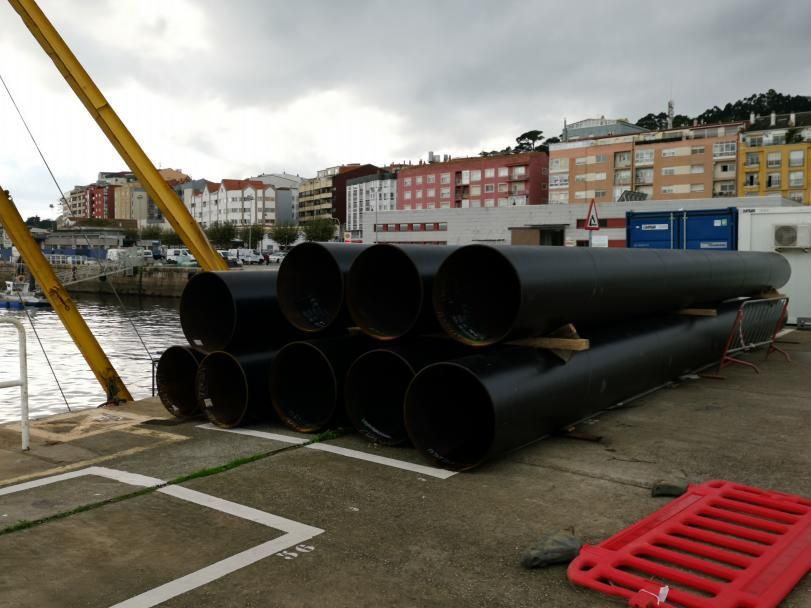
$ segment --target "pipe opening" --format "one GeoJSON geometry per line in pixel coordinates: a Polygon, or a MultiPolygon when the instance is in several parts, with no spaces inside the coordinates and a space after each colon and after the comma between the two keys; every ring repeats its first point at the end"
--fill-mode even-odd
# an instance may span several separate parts
{"type": "Polygon", "coordinates": [[[394,339],[402,336],[414,327],[419,318],[423,304],[423,289],[419,271],[407,254],[397,247],[389,246],[374,246],[361,253],[354,261],[348,279],[347,300],[353,320],[367,334],[380,339],[394,339]]]}
{"type": "Polygon", "coordinates": [[[435,278],[433,298],[435,310],[439,321],[443,328],[451,337],[471,346],[482,346],[496,343],[507,337],[515,325],[521,302],[521,284],[515,269],[506,257],[496,249],[479,245],[473,245],[462,248],[451,254],[441,266],[435,278]]]}
{"type": "Polygon", "coordinates": [[[224,281],[216,273],[205,272],[196,275],[191,278],[182,292],[180,304],[180,317],[182,330],[189,343],[195,346],[210,351],[223,350],[227,348],[233,338],[236,325],[236,305],[230,290],[224,281]]]}
{"type": "Polygon", "coordinates": [[[447,467],[460,470],[472,468],[481,463],[490,451],[495,433],[493,407],[490,395],[475,375],[466,368],[454,363],[438,363],[427,367],[417,374],[408,389],[405,400],[405,421],[409,436],[414,444],[427,455],[447,467]]]}
{"type": "Polygon", "coordinates": [[[215,352],[204,358],[200,365],[197,376],[197,387],[200,406],[208,419],[218,426],[229,428],[238,426],[244,417],[248,407],[249,392],[245,375],[238,361],[230,354],[223,352],[215,352]]]}
{"type": "Polygon", "coordinates": [[[156,382],[158,395],[165,408],[173,415],[181,418],[194,416],[202,413],[197,400],[195,380],[199,364],[199,357],[192,349],[182,346],[172,346],[163,352],[159,360],[156,371],[156,382]]]}
{"type": "Polygon", "coordinates": [[[316,347],[305,342],[295,342],[287,345],[280,350],[275,358],[271,373],[271,395],[274,408],[283,422],[299,432],[314,432],[324,429],[334,416],[338,401],[337,381],[332,366],[326,356],[316,347]]]}
{"type": "Polygon", "coordinates": [[[353,425],[360,433],[381,444],[394,445],[405,442],[408,438],[403,415],[403,405],[407,389],[415,374],[410,364],[401,356],[395,352],[384,350],[374,350],[364,354],[355,361],[347,374],[345,385],[345,400],[348,413],[353,425]]]}
{"type": "Polygon", "coordinates": [[[303,243],[293,248],[283,261],[278,272],[277,285],[279,306],[283,314],[292,325],[301,331],[313,333],[329,327],[339,315],[343,301],[343,274],[338,264],[326,248],[314,243],[303,243]]]}

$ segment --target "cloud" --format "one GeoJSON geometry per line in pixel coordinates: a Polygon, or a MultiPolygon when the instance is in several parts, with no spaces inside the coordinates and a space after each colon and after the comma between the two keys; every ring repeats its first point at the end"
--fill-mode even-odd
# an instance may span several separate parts
{"type": "MultiPolygon", "coordinates": [[[[519,133],[538,127],[548,136],[559,134],[563,121],[601,115],[636,119],[650,111],[664,111],[668,98],[675,98],[676,112],[690,115],[768,88],[798,94],[811,77],[811,44],[804,32],[811,6],[801,0],[787,0],[773,6],[750,0],[682,1],[676,5],[626,0],[575,0],[564,4],[533,0],[454,0],[399,3],[370,0],[316,1],[222,0],[87,0],[77,3],[41,0],[41,5],[156,164],[181,168],[194,176],[215,179],[282,170],[308,175],[323,167],[346,162],[384,162],[422,158],[428,150],[459,155],[511,145],[519,133]]],[[[121,169],[123,164],[11,8],[0,3],[0,72],[8,79],[64,186],[92,181],[99,170],[121,169]]],[[[16,190],[18,204],[45,214],[54,190],[44,178],[38,188],[28,183],[40,162],[6,99],[0,95],[0,185],[16,190]]]]}

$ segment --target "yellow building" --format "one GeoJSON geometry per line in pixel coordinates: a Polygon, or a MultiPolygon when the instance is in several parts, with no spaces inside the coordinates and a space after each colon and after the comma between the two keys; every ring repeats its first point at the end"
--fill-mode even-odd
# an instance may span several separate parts
{"type": "Polygon", "coordinates": [[[775,194],[806,204],[811,204],[811,180],[809,176],[811,165],[811,112],[777,115],[773,113],[764,117],[751,116],[750,125],[742,135],[738,158],[739,193],[748,196],[775,194]]]}

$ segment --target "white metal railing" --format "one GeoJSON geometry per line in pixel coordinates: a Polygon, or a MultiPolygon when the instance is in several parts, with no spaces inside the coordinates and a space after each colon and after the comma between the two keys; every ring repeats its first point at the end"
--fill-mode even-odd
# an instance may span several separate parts
{"type": "Polygon", "coordinates": [[[27,365],[26,336],[23,324],[19,320],[12,318],[4,317],[0,319],[0,324],[5,323],[10,324],[16,327],[19,338],[19,379],[0,382],[0,389],[19,386],[21,394],[21,424],[22,450],[28,450],[30,440],[29,429],[28,406],[28,388],[27,365]]]}

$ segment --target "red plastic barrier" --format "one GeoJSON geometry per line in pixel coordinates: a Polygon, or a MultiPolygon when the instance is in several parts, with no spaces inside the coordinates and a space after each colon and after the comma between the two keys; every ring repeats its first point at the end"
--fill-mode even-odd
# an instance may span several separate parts
{"type": "Polygon", "coordinates": [[[690,487],[686,494],[634,525],[595,546],[585,545],[578,556],[569,566],[567,576],[573,583],[628,600],[630,607],[644,608],[681,606],[687,608],[775,608],[811,568],[811,500],[724,481],[712,481],[690,487]]]}

